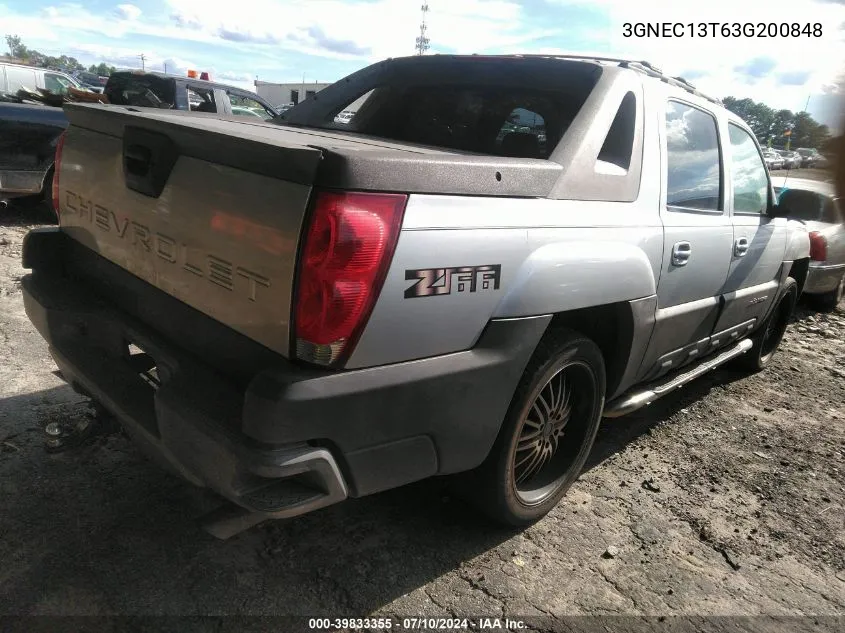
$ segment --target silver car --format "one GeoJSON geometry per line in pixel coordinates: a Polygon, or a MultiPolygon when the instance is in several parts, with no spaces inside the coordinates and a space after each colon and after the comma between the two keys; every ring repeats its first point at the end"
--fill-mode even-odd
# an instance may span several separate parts
{"type": "Polygon", "coordinates": [[[803,160],[799,153],[788,150],[775,150],[784,160],[783,168],[788,169],[796,169],[801,167],[803,160]]]}
{"type": "Polygon", "coordinates": [[[766,165],[770,171],[775,170],[783,169],[785,165],[784,158],[775,151],[773,150],[763,150],[763,155],[766,165]]]}
{"type": "Polygon", "coordinates": [[[810,232],[811,256],[808,274],[803,292],[809,295],[817,308],[827,311],[834,310],[842,298],[845,287],[845,216],[833,183],[781,177],[771,179],[780,204],[789,210],[789,218],[803,221],[810,232]]]}

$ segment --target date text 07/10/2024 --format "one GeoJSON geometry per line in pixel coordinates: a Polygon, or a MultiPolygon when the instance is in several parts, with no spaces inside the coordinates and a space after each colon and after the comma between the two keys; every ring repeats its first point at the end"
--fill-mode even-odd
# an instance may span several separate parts
{"type": "Polygon", "coordinates": [[[815,38],[822,37],[823,33],[822,23],[806,23],[744,22],[692,22],[688,23],[674,22],[646,22],[632,23],[628,22],[623,24],[622,35],[626,38],[708,38],[722,37],[727,38],[797,38],[802,37],[815,38]]]}

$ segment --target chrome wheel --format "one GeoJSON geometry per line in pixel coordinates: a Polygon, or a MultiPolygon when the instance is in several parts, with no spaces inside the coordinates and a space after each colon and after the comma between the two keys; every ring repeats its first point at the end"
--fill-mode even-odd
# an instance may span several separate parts
{"type": "Polygon", "coordinates": [[[595,407],[597,394],[594,374],[585,363],[575,362],[561,368],[549,378],[539,390],[523,416],[513,456],[513,483],[517,497],[523,504],[530,505],[541,503],[556,490],[569,473],[575,459],[584,443],[590,424],[591,413],[595,407]]]}

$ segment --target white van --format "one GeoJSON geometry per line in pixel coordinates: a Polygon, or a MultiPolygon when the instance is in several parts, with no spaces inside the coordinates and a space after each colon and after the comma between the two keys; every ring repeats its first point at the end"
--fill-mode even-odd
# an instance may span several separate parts
{"type": "Polygon", "coordinates": [[[33,90],[37,88],[47,89],[56,94],[62,94],[66,92],[68,87],[81,88],[81,84],[68,74],[47,69],[15,64],[0,63],[0,92],[15,93],[22,88],[33,90]]]}

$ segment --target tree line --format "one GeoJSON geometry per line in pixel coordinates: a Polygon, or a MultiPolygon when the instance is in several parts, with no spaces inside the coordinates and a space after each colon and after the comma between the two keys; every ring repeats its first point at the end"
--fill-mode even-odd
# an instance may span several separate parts
{"type": "Polygon", "coordinates": [[[57,56],[50,56],[25,46],[18,35],[6,35],[5,40],[11,57],[38,67],[55,69],[71,73],[85,71],[102,76],[107,76],[116,70],[114,66],[110,66],[102,62],[96,65],[92,64],[87,68],[74,57],[65,55],[57,56]]]}
{"type": "Polygon", "coordinates": [[[775,110],[760,102],[756,102],[749,98],[739,99],[730,96],[723,99],[725,107],[739,116],[747,123],[756,136],[761,145],[769,145],[780,149],[785,147],[788,140],[790,148],[805,147],[823,149],[831,142],[831,135],[828,127],[815,121],[807,111],[793,112],[787,109],[775,110]]]}

